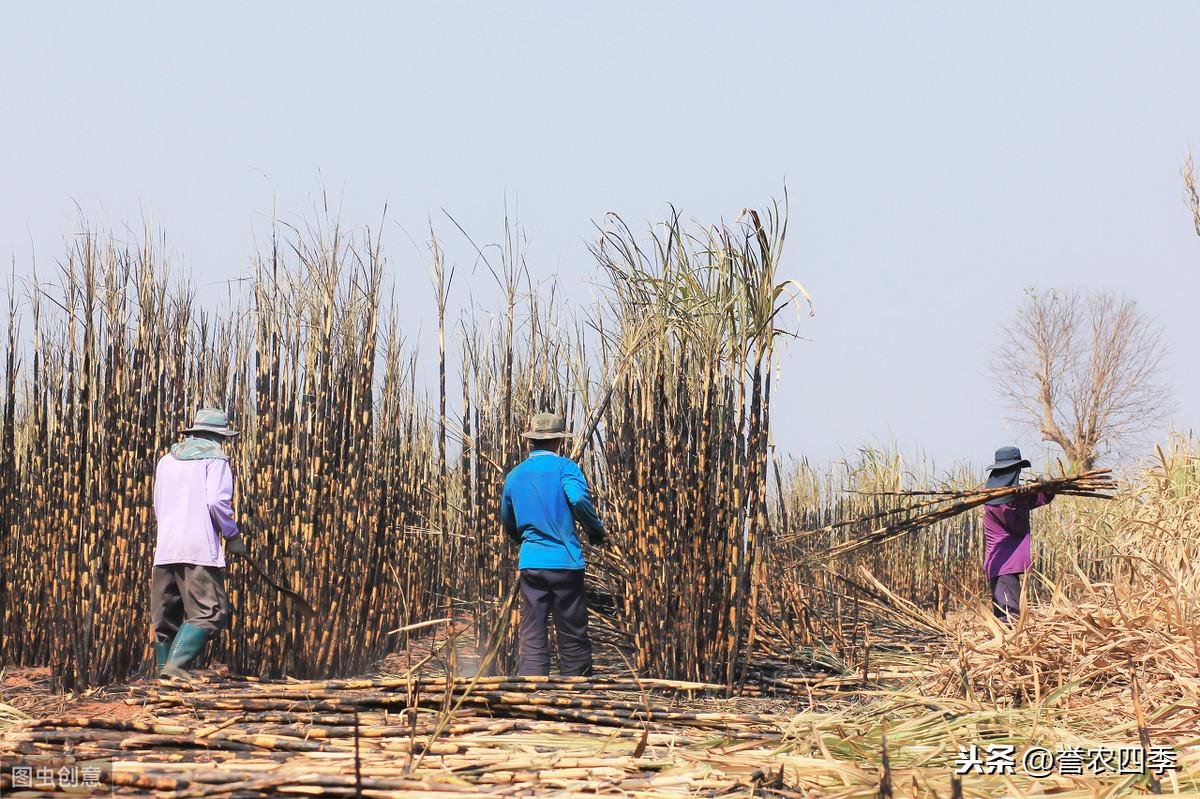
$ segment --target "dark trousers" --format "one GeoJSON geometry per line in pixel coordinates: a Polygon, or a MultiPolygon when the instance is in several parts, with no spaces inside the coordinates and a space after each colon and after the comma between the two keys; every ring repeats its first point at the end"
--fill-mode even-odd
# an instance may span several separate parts
{"type": "Polygon", "coordinates": [[[548,676],[550,665],[547,619],[553,613],[558,646],[560,673],[565,676],[584,676],[592,674],[592,652],[587,626],[587,608],[583,570],[547,569],[522,569],[520,573],[521,607],[520,622],[520,642],[518,674],[522,676],[548,676]]]}
{"type": "Polygon", "coordinates": [[[205,629],[212,637],[223,627],[229,617],[229,602],[224,585],[225,570],[217,567],[181,564],[154,565],[151,590],[151,604],[152,620],[156,641],[170,643],[183,622],[205,629]]]}
{"type": "Polygon", "coordinates": [[[1003,622],[1011,624],[1019,615],[1021,588],[1020,573],[1012,573],[989,578],[989,588],[991,593],[994,615],[1003,622]]]}

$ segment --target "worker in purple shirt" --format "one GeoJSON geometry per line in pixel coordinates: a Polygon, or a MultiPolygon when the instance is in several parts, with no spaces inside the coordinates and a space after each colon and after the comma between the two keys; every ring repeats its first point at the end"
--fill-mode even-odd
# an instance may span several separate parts
{"type": "Polygon", "coordinates": [[[157,537],[151,591],[151,602],[156,666],[162,676],[187,679],[189,668],[211,638],[223,628],[229,616],[229,601],[224,586],[226,554],[245,554],[246,550],[232,511],[233,477],[222,443],[238,433],[230,427],[225,413],[215,409],[200,409],[192,425],[180,432],[186,437],[159,460],[155,473],[154,496],[157,537]]]}
{"type": "MultiPolygon", "coordinates": [[[[1030,510],[1048,504],[1054,498],[1050,490],[1002,495],[986,501],[984,508],[985,566],[995,616],[1005,623],[1010,623],[1020,614],[1021,576],[1031,567],[1030,534],[1030,510]]],[[[1021,469],[1030,467],[1030,462],[1022,458],[1020,450],[1012,445],[996,450],[994,463],[986,469],[990,472],[985,488],[1014,487],[1018,485],[1021,469]]]]}

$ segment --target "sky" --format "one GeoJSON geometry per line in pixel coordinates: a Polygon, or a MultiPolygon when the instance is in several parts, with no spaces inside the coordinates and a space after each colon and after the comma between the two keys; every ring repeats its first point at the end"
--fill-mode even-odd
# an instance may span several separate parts
{"type": "Polygon", "coordinates": [[[419,243],[432,221],[460,269],[459,296],[486,291],[486,279],[471,272],[473,251],[443,213],[448,212],[479,242],[499,240],[506,206],[529,236],[529,269],[541,279],[557,274],[571,297],[585,301],[595,275],[586,247],[596,221],[609,210],[649,225],[674,205],[698,221],[732,220],[743,207],[764,205],[788,190],[792,216],[780,275],[804,283],[817,307],[783,361],[773,420],[779,450],[816,461],[837,459],[866,444],[891,444],[941,463],[987,463],[995,447],[1016,442],[1037,460],[1051,449],[1006,420],[986,354],[1028,287],[1104,289],[1128,294],[1162,324],[1172,349],[1166,378],[1176,391],[1171,427],[1188,430],[1200,423],[1200,346],[1195,311],[1200,290],[1200,247],[1182,194],[1181,165],[1200,140],[1200,5],[1188,2],[830,3],[211,3],[195,5],[9,3],[0,10],[0,249],[19,278],[53,265],[81,214],[96,226],[163,229],[177,265],[206,296],[245,272],[272,215],[291,221],[310,218],[324,191],[348,224],[376,226],[387,206],[383,233],[412,339],[430,337],[432,295],[419,243]]]}

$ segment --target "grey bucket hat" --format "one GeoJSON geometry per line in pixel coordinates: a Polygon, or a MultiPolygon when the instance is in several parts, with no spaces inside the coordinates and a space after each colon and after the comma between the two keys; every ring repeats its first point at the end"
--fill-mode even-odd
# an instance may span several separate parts
{"type": "Polygon", "coordinates": [[[521,437],[532,440],[549,440],[570,438],[573,434],[566,430],[565,418],[561,414],[547,413],[538,413],[533,416],[531,422],[531,429],[523,433],[521,437]]]}
{"type": "Polygon", "coordinates": [[[237,436],[239,432],[229,427],[228,419],[225,412],[215,408],[202,408],[196,412],[192,425],[179,431],[183,433],[210,433],[228,437],[237,436]]]}

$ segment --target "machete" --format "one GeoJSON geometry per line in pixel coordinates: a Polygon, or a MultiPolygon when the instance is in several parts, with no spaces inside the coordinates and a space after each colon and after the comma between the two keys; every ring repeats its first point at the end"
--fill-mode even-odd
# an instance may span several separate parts
{"type": "Polygon", "coordinates": [[[316,616],[316,611],[301,595],[278,583],[268,575],[264,569],[252,558],[247,554],[234,555],[245,562],[270,586],[294,602],[296,610],[302,615],[310,618],[316,616]]]}

